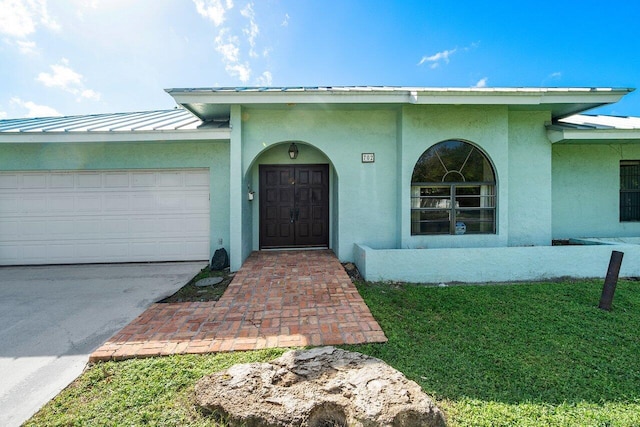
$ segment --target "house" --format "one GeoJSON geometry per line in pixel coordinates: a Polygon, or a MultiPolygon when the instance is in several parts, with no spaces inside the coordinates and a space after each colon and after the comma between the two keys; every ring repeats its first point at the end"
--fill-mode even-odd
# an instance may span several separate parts
{"type": "Polygon", "coordinates": [[[612,250],[625,251],[622,275],[640,275],[640,118],[593,116],[581,114],[591,109],[616,102],[633,90],[624,88],[438,88],[411,87],[290,87],[282,88],[212,88],[167,90],[179,106],[175,110],[0,121],[0,265],[209,259],[218,247],[226,248],[235,271],[252,251],[279,248],[331,248],[342,261],[354,261],[367,279],[424,281],[429,282],[527,280],[563,276],[603,276],[612,250]],[[553,246],[554,240],[572,245],[553,246]]]}

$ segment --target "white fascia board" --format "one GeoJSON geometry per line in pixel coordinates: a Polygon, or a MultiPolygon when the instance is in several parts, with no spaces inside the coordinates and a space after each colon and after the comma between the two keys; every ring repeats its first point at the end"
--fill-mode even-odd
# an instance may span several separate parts
{"type": "Polygon", "coordinates": [[[178,104],[212,104],[235,105],[264,104],[319,104],[364,103],[376,104],[395,103],[411,103],[411,95],[409,91],[403,92],[302,92],[286,91],[288,92],[191,92],[183,93],[171,92],[170,94],[178,104]]]}
{"type": "Polygon", "coordinates": [[[231,131],[227,129],[213,130],[163,131],[149,131],[119,132],[111,131],[97,132],[0,132],[0,144],[5,143],[63,143],[120,142],[176,142],[185,141],[214,140],[218,141],[229,140],[231,131]]]}
{"type": "Polygon", "coordinates": [[[629,89],[611,89],[609,90],[591,90],[580,91],[576,90],[552,91],[510,91],[502,90],[472,92],[466,91],[425,91],[417,93],[417,104],[448,104],[471,105],[531,105],[554,104],[579,104],[590,103],[603,105],[618,102],[623,96],[629,93],[629,89]]]}
{"type": "Polygon", "coordinates": [[[571,143],[577,141],[590,141],[593,143],[614,143],[612,142],[621,143],[627,142],[634,143],[640,142],[640,129],[564,129],[549,127],[547,130],[547,135],[549,139],[553,144],[560,143],[571,143]]]}

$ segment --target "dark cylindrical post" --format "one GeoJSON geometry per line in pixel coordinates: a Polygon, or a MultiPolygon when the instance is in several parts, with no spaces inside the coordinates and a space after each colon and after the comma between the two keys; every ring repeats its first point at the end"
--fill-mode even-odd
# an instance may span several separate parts
{"type": "Polygon", "coordinates": [[[604,310],[611,311],[612,303],[624,253],[617,251],[612,251],[612,253],[608,269],[606,276],[600,301],[599,308],[604,310]]]}

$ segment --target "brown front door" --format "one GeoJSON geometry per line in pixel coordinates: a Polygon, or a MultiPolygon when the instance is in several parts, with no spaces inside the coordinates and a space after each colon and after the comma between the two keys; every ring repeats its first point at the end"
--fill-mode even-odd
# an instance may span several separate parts
{"type": "Polygon", "coordinates": [[[328,247],[329,225],[329,202],[328,165],[260,165],[260,245],[261,249],[274,248],[303,247],[328,247]]]}

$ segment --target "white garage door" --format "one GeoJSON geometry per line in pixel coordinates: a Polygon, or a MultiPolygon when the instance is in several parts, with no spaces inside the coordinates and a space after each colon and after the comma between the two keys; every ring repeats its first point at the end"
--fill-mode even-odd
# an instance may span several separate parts
{"type": "Polygon", "coordinates": [[[0,172],[0,265],[151,261],[204,260],[209,258],[209,169],[186,169],[182,170],[143,170],[44,172],[0,172]]]}

